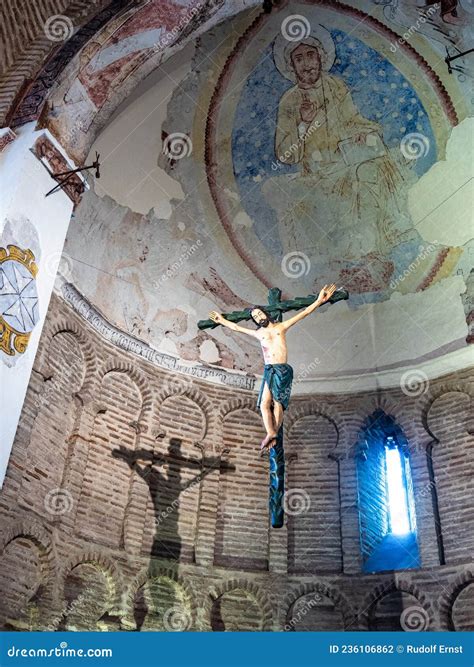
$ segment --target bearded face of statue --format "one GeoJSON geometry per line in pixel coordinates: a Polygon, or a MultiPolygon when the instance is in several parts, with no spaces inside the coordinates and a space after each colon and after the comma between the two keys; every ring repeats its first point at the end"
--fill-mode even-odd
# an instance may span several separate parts
{"type": "Polygon", "coordinates": [[[270,319],[267,313],[257,307],[252,310],[250,314],[252,319],[256,325],[260,328],[261,327],[267,327],[270,323],[270,319]]]}
{"type": "Polygon", "coordinates": [[[312,46],[301,44],[291,53],[291,60],[292,66],[298,81],[305,86],[310,86],[315,84],[319,79],[321,72],[321,59],[318,49],[312,46]]]}

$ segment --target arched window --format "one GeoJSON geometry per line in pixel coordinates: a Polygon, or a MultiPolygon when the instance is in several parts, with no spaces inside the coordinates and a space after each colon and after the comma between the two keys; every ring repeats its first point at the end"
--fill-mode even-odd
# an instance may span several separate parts
{"type": "Polygon", "coordinates": [[[415,505],[407,441],[402,431],[391,416],[387,415],[381,410],[376,410],[366,421],[359,437],[357,452],[357,466],[360,538],[363,561],[363,571],[368,572],[416,568],[420,566],[416,529],[415,505]]]}

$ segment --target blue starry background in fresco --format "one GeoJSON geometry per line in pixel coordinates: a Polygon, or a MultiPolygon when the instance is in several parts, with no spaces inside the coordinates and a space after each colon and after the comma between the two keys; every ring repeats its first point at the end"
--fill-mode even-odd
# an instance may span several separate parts
{"type": "MultiPolygon", "coordinates": [[[[280,165],[277,172],[271,163],[277,159],[273,149],[279,99],[294,84],[279,73],[273,61],[272,44],[270,44],[247,80],[237,106],[232,137],[232,156],[235,176],[243,207],[254,223],[254,231],[271,253],[281,253],[281,248],[276,234],[268,234],[269,228],[277,225],[276,214],[266,202],[260,188],[269,177],[298,171],[298,166],[280,165]]],[[[421,133],[428,139],[430,148],[423,158],[418,159],[414,168],[419,177],[426,172],[437,159],[435,140],[428,117],[419,97],[410,84],[396,68],[376,51],[357,39],[333,28],[330,32],[336,45],[336,58],[330,74],[340,76],[348,86],[355,104],[363,116],[377,122],[382,126],[384,143],[390,148],[399,147],[402,139],[407,133],[421,133]]],[[[403,254],[407,264],[419,251],[419,242],[415,242],[412,249],[405,247],[403,254]]]]}

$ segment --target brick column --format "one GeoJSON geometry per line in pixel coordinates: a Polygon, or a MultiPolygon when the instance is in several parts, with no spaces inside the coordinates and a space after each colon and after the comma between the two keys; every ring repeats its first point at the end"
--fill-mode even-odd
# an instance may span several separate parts
{"type": "Polygon", "coordinates": [[[362,572],[362,561],[360,545],[359,513],[356,462],[354,457],[339,458],[340,484],[340,509],[341,523],[342,557],[343,572],[346,574],[354,574],[362,572]]]}
{"type": "Polygon", "coordinates": [[[433,481],[430,476],[426,446],[421,444],[410,451],[410,464],[412,477],[416,516],[418,545],[420,554],[421,566],[425,568],[440,565],[439,551],[432,497],[434,492],[433,481]]]}
{"type": "Polygon", "coordinates": [[[206,566],[212,566],[214,558],[217,511],[219,494],[220,462],[222,455],[226,454],[228,450],[224,450],[215,456],[209,457],[205,451],[203,454],[203,464],[202,469],[204,474],[201,483],[197,522],[195,548],[195,556],[196,564],[206,566]]]}
{"type": "Polygon", "coordinates": [[[60,517],[61,527],[69,532],[73,532],[75,523],[82,486],[87,464],[90,441],[94,426],[95,419],[99,408],[98,404],[92,400],[85,402],[70,438],[69,447],[71,454],[65,466],[61,488],[71,495],[71,510],[60,517]]]}
{"type": "MultiPolygon", "coordinates": [[[[147,506],[150,495],[150,491],[147,485],[144,484],[140,476],[132,470],[131,474],[127,505],[126,504],[122,537],[123,547],[127,553],[136,556],[140,555],[145,527],[147,506]]],[[[137,433],[135,444],[135,450],[147,450],[152,454],[155,447],[155,440],[148,425],[140,421],[134,426],[137,433]]],[[[156,520],[155,515],[152,520],[156,520]]]]}

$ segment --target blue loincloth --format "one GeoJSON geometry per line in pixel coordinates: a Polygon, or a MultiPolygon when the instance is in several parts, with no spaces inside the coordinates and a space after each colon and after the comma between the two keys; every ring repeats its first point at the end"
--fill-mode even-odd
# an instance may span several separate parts
{"type": "Polygon", "coordinates": [[[263,379],[258,398],[257,406],[260,407],[265,384],[267,384],[274,400],[282,405],[284,410],[287,409],[289,402],[293,377],[293,369],[289,364],[285,363],[279,364],[269,364],[265,365],[263,379]]]}

